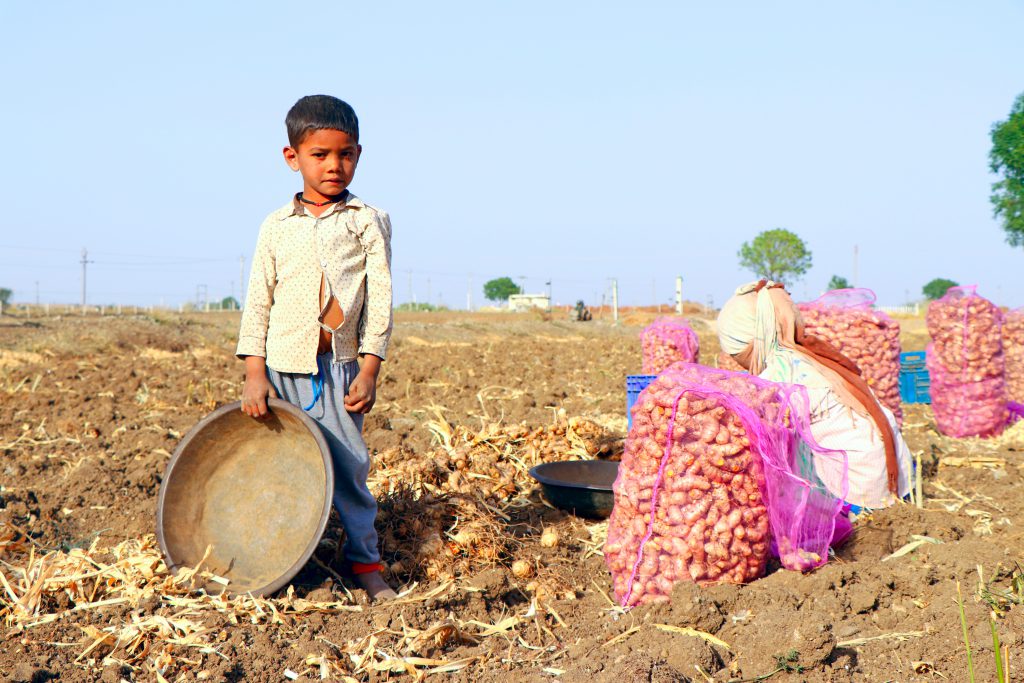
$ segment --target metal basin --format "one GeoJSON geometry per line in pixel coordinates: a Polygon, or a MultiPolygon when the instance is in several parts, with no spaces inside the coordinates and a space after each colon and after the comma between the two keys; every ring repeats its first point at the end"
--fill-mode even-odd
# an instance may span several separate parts
{"type": "MultiPolygon", "coordinates": [[[[208,547],[213,548],[203,567],[228,580],[227,593],[267,595],[286,585],[310,558],[326,526],[333,495],[333,469],[326,440],[317,424],[297,407],[277,399],[270,399],[271,416],[259,422],[241,412],[238,402],[221,407],[203,419],[181,441],[169,462],[160,488],[157,511],[157,537],[169,569],[194,566],[201,561],[208,547]]],[[[204,588],[216,594],[226,589],[223,584],[212,582],[204,588]]]]}
{"type": "Polygon", "coordinates": [[[595,460],[579,460],[547,463],[535,466],[528,473],[541,484],[545,498],[554,506],[580,516],[591,518],[607,518],[611,513],[614,503],[612,488],[618,469],[618,462],[595,460]]]}

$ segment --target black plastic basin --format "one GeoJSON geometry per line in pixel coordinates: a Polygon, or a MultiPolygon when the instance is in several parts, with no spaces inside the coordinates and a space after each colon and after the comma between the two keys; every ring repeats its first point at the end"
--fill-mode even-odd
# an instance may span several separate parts
{"type": "Polygon", "coordinates": [[[532,468],[529,474],[541,484],[545,498],[554,506],[579,516],[598,519],[609,517],[613,507],[613,497],[612,486],[617,475],[619,462],[597,460],[581,460],[555,462],[538,465],[532,468]]]}

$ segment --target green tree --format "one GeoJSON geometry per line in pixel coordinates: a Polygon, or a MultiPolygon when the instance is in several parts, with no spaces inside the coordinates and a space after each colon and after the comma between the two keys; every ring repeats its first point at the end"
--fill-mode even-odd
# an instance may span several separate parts
{"type": "Polygon", "coordinates": [[[944,278],[935,278],[924,286],[922,290],[925,297],[930,300],[935,300],[940,298],[945,295],[948,289],[952,287],[959,286],[957,282],[944,278]]]}
{"type": "Polygon", "coordinates": [[[11,298],[13,294],[12,290],[8,288],[0,288],[0,304],[5,305],[9,303],[11,298]]]}
{"type": "Polygon", "coordinates": [[[836,275],[833,275],[827,286],[828,290],[848,289],[852,287],[848,280],[844,277],[836,275]]]}
{"type": "Polygon", "coordinates": [[[228,296],[221,300],[220,305],[221,310],[238,310],[240,307],[239,302],[232,296],[228,296]]]}
{"type": "Polygon", "coordinates": [[[484,296],[490,301],[501,302],[507,301],[510,296],[521,293],[520,288],[509,276],[493,279],[485,283],[483,287],[484,296]]]}
{"type": "Polygon", "coordinates": [[[791,278],[798,279],[808,271],[812,264],[812,255],[804,242],[795,234],[783,228],[777,228],[761,232],[752,242],[745,242],[738,253],[741,267],[750,270],[760,277],[764,277],[777,282],[785,282],[791,278]]]}
{"type": "Polygon", "coordinates": [[[990,199],[994,208],[994,216],[1002,220],[1002,226],[1006,233],[1007,242],[1013,246],[1024,246],[1024,93],[1016,98],[1007,120],[995,123],[991,130],[992,148],[990,152],[990,170],[1003,178],[993,184],[990,199]]]}

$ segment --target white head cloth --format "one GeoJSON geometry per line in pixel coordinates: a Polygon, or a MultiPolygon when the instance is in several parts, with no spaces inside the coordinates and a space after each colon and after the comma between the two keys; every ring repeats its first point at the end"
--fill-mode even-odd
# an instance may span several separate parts
{"type": "Polygon", "coordinates": [[[720,344],[723,350],[731,355],[736,355],[750,347],[750,373],[758,376],[764,371],[767,361],[779,346],[780,325],[777,316],[776,303],[773,299],[773,292],[784,292],[775,286],[775,282],[769,281],[758,292],[757,288],[759,281],[745,284],[736,289],[734,296],[725,303],[718,316],[718,331],[720,344]]]}

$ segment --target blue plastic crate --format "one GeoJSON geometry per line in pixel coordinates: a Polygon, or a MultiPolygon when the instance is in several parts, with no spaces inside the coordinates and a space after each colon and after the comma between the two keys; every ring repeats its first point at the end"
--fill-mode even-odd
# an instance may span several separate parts
{"type": "Polygon", "coordinates": [[[632,418],[631,411],[641,391],[649,385],[658,376],[654,375],[628,375],[626,378],[626,384],[627,404],[626,402],[628,428],[631,428],[632,422],[632,418]]]}
{"type": "Polygon", "coordinates": [[[900,374],[900,387],[901,401],[910,404],[922,403],[927,404],[931,404],[930,391],[930,383],[926,369],[915,373],[900,374]]]}
{"type": "Polygon", "coordinates": [[[900,354],[900,363],[901,371],[916,371],[925,368],[926,358],[926,352],[922,351],[914,351],[910,352],[904,352],[900,354]]]}
{"type": "Polygon", "coordinates": [[[930,378],[925,363],[926,353],[922,351],[901,353],[901,364],[899,378],[900,393],[902,402],[911,404],[918,403],[931,403],[930,394],[930,378]]]}

